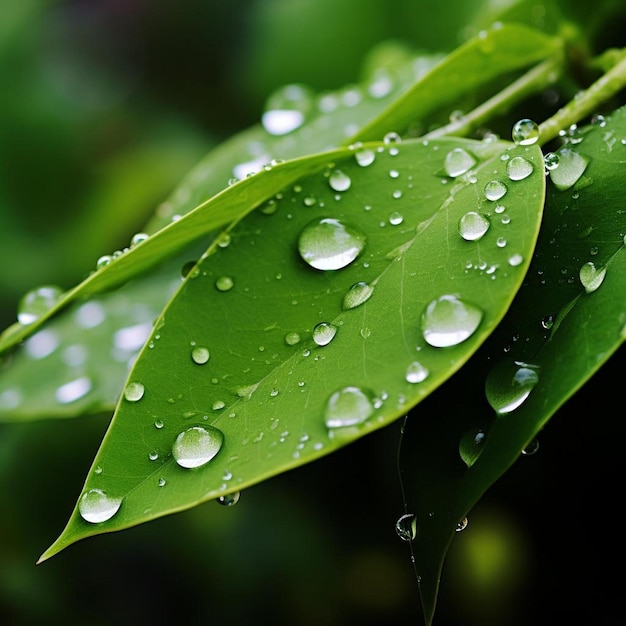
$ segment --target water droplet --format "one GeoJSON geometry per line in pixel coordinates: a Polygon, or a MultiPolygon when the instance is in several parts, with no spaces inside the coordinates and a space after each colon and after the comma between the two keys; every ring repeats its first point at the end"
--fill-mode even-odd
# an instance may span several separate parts
{"type": "Polygon", "coordinates": [[[216,280],[215,285],[218,290],[222,292],[226,292],[233,288],[234,284],[232,277],[228,276],[221,276],[216,280]]]}
{"type": "Polygon", "coordinates": [[[398,537],[404,541],[410,541],[414,540],[417,534],[417,519],[415,514],[404,514],[396,521],[395,529],[398,537]]]}
{"type": "Polygon", "coordinates": [[[224,437],[222,432],[216,428],[211,426],[193,426],[183,431],[178,435],[172,448],[172,453],[177,463],[184,468],[196,468],[206,464],[217,455],[223,443],[224,437]]]}
{"type": "Polygon", "coordinates": [[[515,144],[520,145],[530,145],[535,144],[539,139],[540,133],[538,124],[530,119],[522,119],[514,124],[512,131],[512,138],[515,144]]]}
{"type": "Polygon", "coordinates": [[[558,154],[554,152],[549,152],[544,155],[544,165],[546,170],[550,171],[556,169],[559,164],[560,158],[558,154]]]}
{"type": "Polygon", "coordinates": [[[230,494],[224,495],[217,498],[217,502],[222,505],[228,507],[233,506],[239,502],[241,493],[238,491],[230,494]]]}
{"type": "Polygon", "coordinates": [[[335,392],[330,396],[327,404],[324,418],[327,428],[340,428],[357,425],[362,423],[374,413],[374,407],[370,395],[357,387],[349,386],[335,392]]]}
{"type": "Polygon", "coordinates": [[[113,257],[110,255],[101,255],[97,260],[96,265],[96,269],[101,269],[106,266],[109,265],[112,260],[113,257]]]}
{"type": "Polygon", "coordinates": [[[130,382],[126,387],[124,391],[124,396],[126,400],[131,402],[135,402],[139,400],[144,396],[145,388],[143,384],[139,382],[130,382]]]}
{"type": "Polygon", "coordinates": [[[496,365],[488,374],[485,386],[485,393],[489,403],[499,416],[508,414],[518,408],[527,398],[539,380],[539,366],[510,359],[505,359],[496,365]]]}
{"type": "Polygon", "coordinates": [[[588,158],[569,148],[562,148],[559,153],[559,158],[558,165],[553,169],[549,173],[551,180],[557,189],[562,191],[571,188],[580,178],[584,172],[589,162],[588,158]]]}
{"type": "Polygon", "coordinates": [[[17,318],[19,322],[24,325],[31,324],[41,317],[54,307],[64,292],[60,287],[52,285],[44,285],[29,291],[23,296],[19,303],[17,318]]]}
{"type": "Polygon", "coordinates": [[[217,400],[213,402],[212,406],[212,410],[216,411],[219,410],[223,409],[225,407],[225,403],[224,402],[220,400],[217,400]]]}
{"type": "Polygon", "coordinates": [[[403,215],[396,211],[393,211],[389,217],[389,223],[392,225],[398,225],[402,224],[403,220],[404,220],[403,215]]]}
{"type": "Polygon", "coordinates": [[[514,181],[523,180],[532,174],[534,167],[532,163],[527,159],[521,156],[516,156],[508,161],[506,169],[509,178],[514,181]]]}
{"type": "Polygon", "coordinates": [[[462,148],[455,148],[446,154],[444,164],[444,168],[448,176],[454,178],[466,173],[468,171],[477,163],[476,159],[468,152],[462,148]]]}
{"type": "Polygon", "coordinates": [[[321,218],[310,222],[303,230],[299,237],[298,248],[302,259],[315,269],[324,270],[337,270],[347,266],[355,260],[364,248],[366,239],[365,235],[356,229],[334,218],[321,218]]]}
{"type": "Polygon", "coordinates": [[[361,149],[355,152],[355,158],[358,164],[362,167],[366,167],[370,165],[374,162],[375,158],[375,152],[370,149],[361,149]]]}
{"type": "Polygon", "coordinates": [[[398,133],[394,131],[390,131],[385,134],[383,138],[383,142],[387,145],[397,144],[401,143],[401,137],[398,133]]]}
{"type": "Polygon", "coordinates": [[[313,332],[313,339],[315,343],[319,346],[324,346],[328,344],[332,341],[335,336],[337,332],[337,326],[327,322],[321,322],[314,327],[313,332]]]}
{"type": "Polygon", "coordinates": [[[351,185],[351,181],[350,177],[340,170],[336,169],[330,174],[329,179],[329,184],[331,188],[335,191],[339,191],[343,192],[349,189],[351,185]]]}
{"type": "Polygon", "coordinates": [[[164,425],[163,421],[161,420],[155,420],[154,424],[155,428],[160,429],[162,429],[164,425]]]}
{"type": "Polygon", "coordinates": [[[406,381],[413,384],[423,382],[428,376],[430,372],[424,365],[417,361],[412,361],[407,367],[406,373],[405,377],[406,381]]]}
{"type": "Polygon", "coordinates": [[[461,438],[459,445],[459,453],[462,459],[468,467],[471,467],[476,461],[482,452],[486,438],[486,434],[484,430],[480,428],[475,428],[466,432],[461,438]]]}
{"type": "Polygon", "coordinates": [[[594,292],[602,283],[605,277],[607,269],[604,267],[598,269],[593,262],[587,262],[580,268],[579,277],[582,284],[587,294],[594,292]]]}
{"type": "Polygon", "coordinates": [[[158,479],[158,485],[159,487],[163,487],[165,486],[167,481],[166,480],[166,479],[162,477],[158,479]]]}
{"type": "Polygon", "coordinates": [[[346,293],[343,300],[343,309],[345,310],[352,309],[366,302],[373,295],[374,287],[365,282],[361,281],[352,285],[346,293]]]}
{"type": "Polygon", "coordinates": [[[63,404],[67,404],[77,400],[85,396],[92,388],[92,381],[87,377],[80,377],[60,386],[55,393],[55,397],[58,402],[63,404]]]}
{"type": "Polygon", "coordinates": [[[290,332],[285,335],[285,339],[284,339],[286,344],[291,346],[295,345],[299,343],[301,339],[300,335],[296,332],[290,332]]]}
{"type": "Polygon", "coordinates": [[[197,346],[192,349],[191,353],[191,357],[193,361],[197,364],[201,365],[205,364],[209,361],[210,355],[208,348],[200,346],[197,346]]]}
{"type": "Polygon", "coordinates": [[[153,450],[153,451],[150,452],[148,456],[149,460],[153,461],[158,460],[159,456],[158,452],[153,450]]]}
{"type": "Polygon", "coordinates": [[[464,530],[465,530],[468,525],[468,519],[469,518],[465,517],[457,523],[456,528],[455,527],[456,532],[460,532],[464,530]]]}
{"type": "Polygon", "coordinates": [[[98,466],[94,469],[94,473],[98,475],[102,474],[103,470],[101,466],[98,466]]]}
{"type": "Polygon", "coordinates": [[[109,496],[103,491],[99,489],[91,489],[83,494],[79,502],[79,511],[82,518],[89,523],[100,523],[111,519],[119,510],[122,502],[122,498],[113,498],[109,496]]]}
{"type": "Polygon", "coordinates": [[[313,103],[311,90],[304,85],[290,84],[275,91],[268,99],[265,105],[265,110],[262,116],[262,124],[266,131],[272,135],[278,136],[287,134],[297,129],[304,123],[313,103]]]}
{"type": "Polygon", "coordinates": [[[458,228],[460,234],[462,238],[468,241],[476,241],[483,237],[490,227],[490,223],[488,218],[474,211],[470,211],[461,217],[459,221],[458,228]]]}
{"type": "Polygon", "coordinates": [[[147,240],[150,236],[146,233],[140,232],[141,233],[136,233],[132,238],[130,243],[130,247],[133,248],[147,240]]]}
{"type": "Polygon", "coordinates": [[[443,295],[429,303],[422,314],[421,323],[424,339],[431,345],[435,347],[447,347],[457,345],[470,337],[478,327],[484,314],[477,306],[466,302],[453,295],[443,295]]]}
{"type": "Polygon", "coordinates": [[[494,201],[500,200],[507,192],[507,188],[505,184],[498,180],[490,180],[485,186],[484,190],[485,196],[487,200],[494,201]]]}

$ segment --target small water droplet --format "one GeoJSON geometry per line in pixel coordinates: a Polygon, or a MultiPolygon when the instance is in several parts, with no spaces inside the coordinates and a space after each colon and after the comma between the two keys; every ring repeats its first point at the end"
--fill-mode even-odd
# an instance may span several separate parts
{"type": "Polygon", "coordinates": [[[540,134],[539,127],[536,122],[530,119],[522,119],[514,124],[512,131],[512,138],[515,144],[520,145],[530,145],[534,144],[539,140],[540,134]]]}
{"type": "Polygon", "coordinates": [[[401,225],[404,219],[401,213],[395,211],[394,210],[389,217],[389,223],[392,225],[401,225]]]}
{"type": "Polygon", "coordinates": [[[218,497],[216,501],[221,505],[229,507],[233,506],[239,502],[241,493],[239,491],[229,494],[218,497]]]}
{"type": "Polygon", "coordinates": [[[527,159],[521,156],[515,156],[508,161],[506,169],[507,169],[507,174],[510,179],[514,181],[523,180],[532,174],[534,167],[532,163],[527,159]]]}
{"type": "Polygon", "coordinates": [[[158,479],[158,486],[160,487],[164,487],[167,483],[166,479],[162,477],[158,479]]]}
{"type": "Polygon", "coordinates": [[[101,255],[97,260],[96,265],[96,269],[101,269],[106,266],[109,265],[112,260],[112,256],[110,255],[101,255]]]}
{"type": "Polygon", "coordinates": [[[407,367],[405,377],[406,381],[413,384],[423,382],[428,376],[430,372],[424,365],[417,361],[412,361],[407,367]]]}
{"type": "Polygon", "coordinates": [[[544,165],[546,170],[550,171],[556,169],[559,164],[560,158],[558,154],[554,152],[549,152],[544,155],[544,165]]]}
{"type": "Polygon", "coordinates": [[[496,179],[495,179],[488,182],[485,186],[484,191],[486,199],[490,201],[496,201],[501,199],[507,193],[507,189],[506,185],[502,182],[496,179]]]}
{"type": "Polygon", "coordinates": [[[162,429],[164,425],[163,421],[161,420],[155,420],[154,424],[155,428],[160,429],[162,429]]]}
{"type": "Polygon", "coordinates": [[[298,344],[301,340],[301,339],[300,335],[296,332],[290,332],[286,334],[284,339],[286,344],[292,346],[298,344]]]}
{"type": "Polygon", "coordinates": [[[467,528],[468,524],[468,519],[469,518],[465,517],[457,523],[456,528],[455,527],[456,532],[461,532],[467,528]]]}
{"type": "Polygon", "coordinates": [[[148,456],[149,460],[153,461],[158,460],[159,456],[158,452],[156,451],[151,451],[148,456]]]}
{"type": "Polygon", "coordinates": [[[330,343],[334,338],[337,332],[337,327],[333,324],[326,322],[321,322],[314,327],[313,332],[313,339],[315,343],[319,346],[324,346],[330,343]]]}
{"type": "Polygon", "coordinates": [[[469,171],[477,162],[474,156],[462,148],[455,148],[447,153],[444,162],[444,168],[448,177],[457,177],[469,171]]]}
{"type": "Polygon", "coordinates": [[[209,361],[210,355],[208,348],[200,346],[197,346],[192,349],[191,353],[191,357],[193,361],[197,364],[201,365],[205,364],[209,361]]]}
{"type": "Polygon", "coordinates": [[[355,158],[358,164],[362,167],[366,167],[370,165],[374,162],[375,158],[375,152],[370,149],[361,149],[355,152],[355,158]]]}
{"type": "Polygon", "coordinates": [[[327,404],[324,417],[327,428],[340,428],[357,425],[362,423],[373,414],[374,408],[370,394],[357,387],[349,386],[335,392],[330,396],[327,404]]]}
{"type": "Polygon", "coordinates": [[[587,294],[594,292],[601,285],[605,278],[607,269],[604,267],[598,269],[593,262],[587,262],[580,267],[579,274],[579,278],[587,294]]]}
{"type": "Polygon", "coordinates": [[[145,388],[143,384],[139,382],[130,382],[126,387],[124,391],[124,396],[126,400],[131,402],[135,402],[139,400],[144,396],[145,388]]]}
{"type": "Polygon", "coordinates": [[[141,232],[137,233],[131,238],[130,247],[133,248],[147,240],[150,236],[146,233],[141,232]]]}
{"type": "Polygon", "coordinates": [[[485,393],[489,403],[499,416],[505,415],[517,409],[527,398],[539,380],[539,366],[511,359],[505,359],[492,368],[487,377],[485,387],[485,393]]]}
{"type": "Polygon", "coordinates": [[[59,287],[54,285],[44,285],[29,291],[23,296],[19,303],[17,317],[19,323],[26,325],[31,324],[47,313],[51,309],[53,308],[63,294],[63,290],[59,287]]]}
{"type": "Polygon", "coordinates": [[[549,174],[552,182],[558,190],[562,191],[571,188],[582,176],[589,162],[588,158],[569,148],[562,148],[559,152],[559,158],[558,165],[551,170],[549,174]]]}
{"type": "Polygon", "coordinates": [[[461,438],[459,445],[459,453],[462,459],[468,467],[471,467],[476,461],[482,452],[486,437],[485,431],[481,428],[473,428],[465,433],[461,438]]]}
{"type": "Polygon", "coordinates": [[[172,453],[178,465],[184,468],[196,468],[206,464],[217,455],[223,443],[224,439],[223,433],[215,427],[209,426],[193,426],[181,432],[177,437],[172,448],[172,453]]]}
{"type": "Polygon", "coordinates": [[[447,347],[457,345],[470,337],[478,327],[483,317],[483,311],[473,304],[464,301],[453,295],[443,295],[428,304],[421,317],[421,325],[424,338],[429,344],[435,347],[447,347]]]}
{"type": "Polygon", "coordinates": [[[337,270],[347,266],[355,260],[364,248],[366,239],[364,234],[352,227],[332,218],[321,218],[310,222],[301,232],[298,243],[299,252],[303,260],[315,269],[324,270],[337,270]]]}
{"type": "Polygon", "coordinates": [[[398,537],[404,541],[410,541],[414,540],[417,534],[417,519],[415,514],[404,514],[396,521],[395,529],[398,537]]]}
{"type": "Polygon", "coordinates": [[[215,285],[218,290],[222,292],[226,292],[232,289],[234,285],[234,282],[231,276],[221,276],[216,280],[215,285]]]}
{"type": "Polygon", "coordinates": [[[361,281],[352,285],[346,293],[344,297],[342,306],[344,310],[347,310],[355,308],[366,302],[373,295],[374,287],[365,282],[361,281]]]}
{"type": "Polygon", "coordinates": [[[537,439],[533,439],[522,451],[522,455],[526,456],[530,456],[535,454],[538,451],[539,447],[539,442],[537,439]]]}
{"type": "Polygon", "coordinates": [[[490,227],[490,222],[488,218],[479,213],[471,211],[461,217],[459,221],[458,228],[460,234],[462,238],[468,241],[476,241],[483,237],[490,227]]]}
{"type": "Polygon", "coordinates": [[[383,138],[383,142],[387,145],[397,144],[401,143],[401,137],[398,133],[394,131],[390,131],[385,134],[383,138]]]}
{"type": "Polygon", "coordinates": [[[335,169],[330,175],[328,181],[331,188],[335,191],[341,192],[345,191],[349,189],[351,185],[351,181],[350,177],[341,170],[335,169]]]}
{"type": "Polygon", "coordinates": [[[79,511],[82,518],[89,523],[100,523],[111,519],[119,510],[122,502],[122,498],[113,498],[109,496],[103,491],[99,489],[91,489],[83,494],[79,502],[79,511]]]}

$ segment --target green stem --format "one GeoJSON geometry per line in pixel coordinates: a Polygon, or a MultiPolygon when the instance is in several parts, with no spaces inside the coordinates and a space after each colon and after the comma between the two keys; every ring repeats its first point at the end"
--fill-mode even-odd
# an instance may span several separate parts
{"type": "Polygon", "coordinates": [[[445,136],[467,136],[472,131],[482,126],[495,115],[504,113],[525,97],[543,90],[558,80],[563,66],[563,60],[561,55],[549,59],[537,65],[523,75],[494,96],[461,118],[424,135],[423,139],[432,139],[445,136]]]}
{"type": "Polygon", "coordinates": [[[542,146],[558,136],[560,131],[578,122],[582,119],[597,111],[600,106],[626,86],[626,58],[624,58],[587,89],[579,93],[566,105],[539,126],[540,135],[539,142],[542,146]]]}

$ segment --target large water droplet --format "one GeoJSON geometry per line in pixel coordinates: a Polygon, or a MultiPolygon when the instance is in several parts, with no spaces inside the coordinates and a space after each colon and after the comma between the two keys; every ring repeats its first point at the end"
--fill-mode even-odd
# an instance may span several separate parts
{"type": "Polygon", "coordinates": [[[134,381],[136,382],[130,382],[126,387],[124,391],[124,396],[126,400],[131,402],[135,402],[139,400],[143,397],[145,390],[144,384],[134,381]]]}
{"type": "Polygon", "coordinates": [[[539,380],[539,366],[515,360],[507,359],[497,364],[488,374],[485,386],[485,393],[489,403],[499,416],[508,414],[520,406],[527,398],[539,380]]]}
{"type": "Polygon", "coordinates": [[[404,541],[410,541],[414,540],[417,534],[417,519],[415,514],[404,514],[396,521],[395,529],[398,537],[404,541]]]}
{"type": "Polygon", "coordinates": [[[366,239],[365,235],[355,228],[345,224],[335,218],[321,218],[310,222],[301,232],[298,243],[299,252],[303,260],[315,269],[324,270],[337,270],[347,266],[355,260],[364,248],[366,239]]]}
{"type": "Polygon", "coordinates": [[[63,293],[63,291],[60,287],[52,285],[45,285],[29,291],[23,296],[19,303],[17,318],[20,323],[26,325],[31,324],[49,311],[57,302],[63,293]]]}
{"type": "Polygon", "coordinates": [[[79,511],[82,518],[89,523],[100,523],[111,519],[119,510],[122,502],[122,498],[113,498],[109,496],[103,491],[99,489],[91,489],[83,494],[79,502],[79,511]]]}
{"type": "Polygon", "coordinates": [[[476,461],[482,452],[486,438],[486,434],[484,430],[480,428],[475,428],[464,433],[459,443],[459,453],[462,459],[468,467],[471,467],[476,461]]]}
{"type": "Polygon", "coordinates": [[[552,182],[556,188],[562,191],[571,188],[580,178],[584,172],[589,162],[588,158],[569,148],[563,148],[558,153],[559,157],[558,164],[555,168],[551,169],[549,173],[552,182]]]}
{"type": "Polygon", "coordinates": [[[500,199],[507,193],[507,189],[506,185],[502,182],[498,180],[491,180],[486,184],[484,189],[485,197],[490,201],[496,201],[500,199]]]}
{"type": "Polygon", "coordinates": [[[476,163],[476,159],[468,152],[462,148],[455,148],[446,154],[444,164],[444,168],[448,176],[453,177],[457,177],[469,171],[476,163]]]}
{"type": "Polygon", "coordinates": [[[375,158],[375,152],[370,149],[360,149],[355,152],[355,158],[358,164],[362,167],[366,167],[370,165],[374,162],[375,158]]]}
{"type": "Polygon", "coordinates": [[[521,156],[515,156],[507,162],[507,173],[509,178],[514,181],[523,180],[532,174],[534,167],[532,163],[527,159],[521,156]]]}
{"type": "Polygon", "coordinates": [[[194,426],[185,430],[178,435],[172,447],[172,453],[178,465],[184,468],[196,468],[206,464],[217,455],[223,443],[224,439],[223,433],[216,428],[208,425],[206,426],[194,426]]]}
{"type": "Polygon", "coordinates": [[[193,361],[197,364],[201,365],[205,364],[209,361],[210,355],[208,348],[201,346],[197,346],[192,349],[191,353],[191,357],[193,361]]]}
{"type": "Polygon", "coordinates": [[[269,97],[265,106],[265,111],[262,116],[262,124],[266,131],[273,135],[284,135],[298,129],[305,121],[307,116],[311,109],[313,104],[311,91],[305,85],[291,84],[280,88],[269,97]]]}
{"type": "Polygon", "coordinates": [[[327,428],[340,428],[357,425],[362,423],[373,414],[374,408],[370,394],[357,387],[349,386],[335,392],[329,397],[324,417],[327,428]]]}
{"type": "Polygon", "coordinates": [[[490,227],[490,222],[488,218],[474,211],[470,211],[461,217],[459,221],[458,228],[460,234],[462,238],[468,241],[476,241],[483,237],[490,227]]]}
{"type": "Polygon", "coordinates": [[[335,336],[337,332],[337,326],[327,322],[321,322],[314,327],[313,332],[313,339],[315,343],[319,346],[324,346],[328,344],[332,341],[335,336]]]}
{"type": "Polygon", "coordinates": [[[522,119],[514,124],[512,131],[512,138],[514,142],[519,145],[530,145],[535,144],[539,139],[540,133],[538,124],[530,119],[522,119]]]}
{"type": "Polygon", "coordinates": [[[421,323],[424,339],[431,345],[435,347],[447,347],[459,344],[469,338],[479,326],[483,316],[483,311],[473,304],[464,301],[453,295],[443,295],[429,303],[422,314],[421,323]]]}
{"type": "Polygon", "coordinates": [[[336,169],[330,174],[329,179],[329,184],[331,188],[335,191],[339,191],[343,192],[349,189],[351,185],[351,180],[349,176],[340,170],[336,169]]]}
{"type": "Polygon", "coordinates": [[[587,293],[591,293],[598,289],[604,280],[606,273],[606,266],[598,269],[593,262],[587,262],[580,268],[579,275],[580,280],[587,293]]]}
{"type": "Polygon", "coordinates": [[[428,376],[430,372],[424,365],[417,361],[412,361],[407,367],[405,377],[406,381],[413,384],[423,382],[428,376]]]}
{"type": "Polygon", "coordinates": [[[374,287],[365,282],[361,281],[351,286],[344,296],[343,303],[343,309],[345,310],[352,309],[366,302],[373,295],[374,287]]]}

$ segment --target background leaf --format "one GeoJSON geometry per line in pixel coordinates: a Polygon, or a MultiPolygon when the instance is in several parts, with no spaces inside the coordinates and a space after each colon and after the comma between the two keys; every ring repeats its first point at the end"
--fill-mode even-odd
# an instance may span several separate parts
{"type": "Polygon", "coordinates": [[[130,396],[123,398],[85,484],[85,494],[96,488],[123,502],[117,514],[103,523],[87,524],[76,509],[64,533],[42,558],[47,558],[82,537],[117,530],[233,493],[269,477],[315,459],[397,419],[457,370],[489,335],[505,313],[523,277],[533,249],[541,213],[545,180],[540,149],[530,146],[452,139],[439,141],[365,144],[348,159],[328,164],[327,171],[299,181],[230,229],[228,238],[209,248],[163,313],[129,377],[130,396]],[[329,217],[357,230],[367,243],[358,261],[336,266],[337,257],[321,255],[331,265],[316,269],[297,256],[300,234],[312,223],[329,217]],[[190,470],[179,467],[173,457],[175,440],[188,428],[220,429],[219,453],[205,466],[190,470]],[[421,322],[426,307],[442,296],[478,312],[471,327],[460,329],[467,319],[446,321],[454,337],[427,344],[421,322]],[[484,213],[485,233],[467,240],[459,234],[459,221],[469,213],[473,219],[484,213]],[[338,402],[332,422],[327,421],[335,394],[349,388],[349,423],[342,422],[345,399],[338,402]],[[520,158],[530,169],[522,180],[511,180],[508,163],[520,158]],[[508,212],[484,190],[496,181],[501,184],[508,212]],[[450,160],[461,155],[472,160],[450,177],[450,160]],[[356,289],[374,289],[350,304],[356,289]],[[320,340],[320,324],[332,333],[320,340]]]}
{"type": "MultiPolygon", "coordinates": [[[[467,365],[473,376],[455,378],[429,400],[446,419],[430,418],[427,404],[412,413],[405,432],[402,457],[407,513],[415,515],[418,530],[412,546],[427,618],[432,620],[443,560],[459,524],[489,487],[524,453],[533,452],[536,438],[554,414],[613,356],[624,341],[624,324],[626,320],[624,231],[626,226],[620,195],[625,157],[618,140],[624,133],[626,110],[620,109],[608,121],[602,118],[597,125],[581,129],[558,151],[562,155],[573,151],[586,163],[584,169],[572,171],[566,157],[551,174],[566,166],[569,186],[563,190],[549,184],[544,222],[533,261],[524,284],[501,326],[467,365]],[[485,380],[499,363],[514,360],[538,368],[538,378],[528,397],[512,412],[497,416],[485,397],[485,380]],[[604,280],[593,292],[586,293],[578,275],[582,266],[592,261],[597,269],[607,268],[604,280]],[[472,463],[464,463],[458,450],[473,448],[472,463]]],[[[517,393],[512,382],[508,393],[517,393]]]]}

